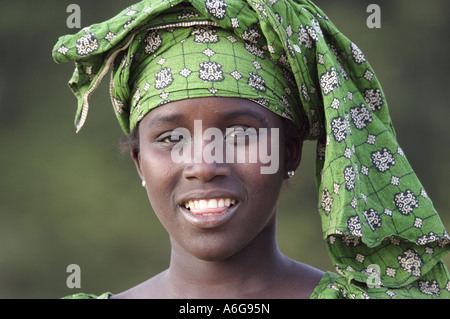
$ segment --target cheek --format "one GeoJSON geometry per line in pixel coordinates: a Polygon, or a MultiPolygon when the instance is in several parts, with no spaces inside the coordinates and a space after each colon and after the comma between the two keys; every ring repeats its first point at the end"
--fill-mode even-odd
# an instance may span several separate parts
{"type": "Polygon", "coordinates": [[[151,205],[161,222],[167,219],[168,212],[173,211],[173,204],[172,195],[179,176],[177,165],[172,162],[170,156],[170,152],[167,156],[167,152],[161,151],[156,151],[144,150],[141,154],[141,168],[146,185],[147,194],[151,205]]]}
{"type": "Polygon", "coordinates": [[[283,182],[284,170],[285,148],[283,142],[283,136],[279,136],[278,129],[276,134],[271,134],[260,140],[257,146],[253,145],[253,148],[248,151],[257,152],[257,162],[255,163],[237,164],[235,169],[241,173],[242,179],[247,184],[246,188],[250,190],[255,194],[264,194],[271,199],[278,196],[283,182]]]}
{"type": "Polygon", "coordinates": [[[268,166],[264,164],[256,163],[254,164],[235,164],[235,169],[234,170],[239,176],[240,181],[247,194],[246,208],[247,212],[247,218],[251,218],[253,223],[258,224],[263,224],[267,222],[276,210],[283,180],[283,176],[278,169],[274,174],[262,174],[261,169],[268,166]]]}
{"type": "Polygon", "coordinates": [[[251,186],[250,194],[250,198],[251,204],[257,207],[256,210],[264,211],[273,212],[277,205],[283,180],[281,174],[259,174],[261,173],[253,175],[253,182],[251,186]]]}

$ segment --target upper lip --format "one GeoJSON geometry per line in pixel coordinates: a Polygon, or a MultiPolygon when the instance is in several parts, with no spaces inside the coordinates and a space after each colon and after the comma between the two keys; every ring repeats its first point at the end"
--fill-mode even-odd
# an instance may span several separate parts
{"type": "Polygon", "coordinates": [[[185,195],[181,197],[181,198],[178,202],[179,205],[182,206],[187,202],[193,200],[207,199],[222,198],[227,198],[234,199],[237,201],[241,200],[240,199],[237,195],[226,190],[212,190],[210,191],[192,191],[185,195]]]}

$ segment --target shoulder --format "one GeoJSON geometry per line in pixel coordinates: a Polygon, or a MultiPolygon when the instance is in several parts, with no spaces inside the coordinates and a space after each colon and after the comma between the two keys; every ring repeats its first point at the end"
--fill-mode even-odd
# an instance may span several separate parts
{"type": "Polygon", "coordinates": [[[84,293],[79,293],[66,296],[60,299],[108,299],[113,296],[113,294],[109,292],[106,292],[99,295],[84,293]]]}
{"type": "Polygon", "coordinates": [[[325,273],[325,272],[314,267],[288,258],[288,267],[282,268],[278,275],[271,291],[276,298],[297,299],[308,299],[321,281],[325,273]]]}
{"type": "Polygon", "coordinates": [[[127,290],[111,296],[112,299],[156,299],[165,298],[169,297],[164,294],[165,289],[163,287],[162,278],[167,271],[163,271],[153,277],[127,290]]]}

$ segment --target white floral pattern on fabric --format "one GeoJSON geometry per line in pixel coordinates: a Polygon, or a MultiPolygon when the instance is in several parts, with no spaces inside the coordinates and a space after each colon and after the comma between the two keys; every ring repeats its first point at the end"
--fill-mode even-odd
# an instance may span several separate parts
{"type": "Polygon", "coordinates": [[[257,74],[250,71],[248,81],[248,85],[252,87],[254,89],[260,91],[265,91],[266,89],[266,84],[263,78],[257,74]]]}
{"type": "Polygon", "coordinates": [[[337,86],[338,88],[338,82],[337,73],[334,67],[331,67],[331,69],[325,73],[321,75],[320,80],[320,85],[325,95],[327,95],[331,93],[337,86]]]}
{"type": "Polygon", "coordinates": [[[120,115],[124,113],[124,106],[123,102],[119,99],[115,98],[113,98],[112,103],[113,101],[114,108],[116,112],[116,113],[120,115]]]}
{"type": "Polygon", "coordinates": [[[193,72],[187,68],[183,68],[179,73],[181,75],[186,78],[193,72]]]}
{"type": "Polygon", "coordinates": [[[350,234],[354,236],[361,237],[362,237],[361,228],[361,223],[359,217],[356,215],[350,217],[347,222],[347,228],[350,234]]]}
{"type": "Polygon", "coordinates": [[[61,46],[57,51],[57,52],[62,54],[65,55],[69,50],[70,49],[64,46],[61,46]]]}
{"type": "Polygon", "coordinates": [[[155,74],[155,88],[159,90],[163,89],[167,87],[172,83],[173,79],[172,73],[171,72],[171,68],[166,67],[159,71],[155,74]]]}
{"type": "Polygon", "coordinates": [[[356,176],[352,166],[346,166],[344,170],[344,177],[346,185],[346,189],[349,191],[355,188],[355,176],[356,176]]]}
{"type": "Polygon", "coordinates": [[[311,49],[313,45],[313,41],[311,37],[306,28],[302,25],[301,25],[298,32],[298,36],[299,44],[307,48],[307,49],[311,49]]]}
{"type": "Polygon", "coordinates": [[[409,215],[414,209],[419,207],[419,203],[416,196],[414,194],[411,190],[406,190],[406,192],[397,193],[394,197],[394,203],[397,208],[401,214],[405,215],[409,215]]]}
{"type": "Polygon", "coordinates": [[[243,76],[242,75],[239,71],[236,70],[232,72],[231,75],[236,81],[240,80],[243,76]]]}
{"type": "Polygon", "coordinates": [[[356,128],[362,130],[360,129],[364,129],[367,125],[367,124],[372,122],[372,117],[370,113],[363,103],[360,105],[362,106],[353,108],[350,110],[352,119],[356,128]]]}
{"type": "Polygon", "coordinates": [[[178,16],[178,19],[182,20],[185,19],[189,19],[198,17],[199,15],[198,13],[192,10],[186,9],[183,13],[178,16]]]}
{"type": "Polygon", "coordinates": [[[382,220],[380,216],[377,211],[371,208],[371,209],[368,210],[363,212],[363,214],[373,232],[376,228],[380,228],[382,225],[382,220]]]}
{"type": "Polygon", "coordinates": [[[438,282],[435,280],[429,281],[419,280],[418,282],[419,288],[421,292],[427,295],[436,295],[438,298],[440,295],[440,288],[438,282]]]}
{"type": "Polygon", "coordinates": [[[147,35],[144,41],[146,45],[145,46],[145,53],[147,54],[151,54],[155,52],[161,45],[162,44],[162,40],[161,36],[157,30],[151,30],[147,35]]]}
{"type": "Polygon", "coordinates": [[[383,98],[380,89],[366,89],[364,92],[364,98],[366,102],[368,104],[372,111],[376,111],[381,109],[383,105],[383,98]]]}
{"type": "Polygon", "coordinates": [[[116,37],[116,33],[115,35],[114,33],[110,31],[111,32],[108,32],[104,38],[109,42],[110,42],[116,37]]]}
{"type": "Polygon", "coordinates": [[[245,30],[241,37],[243,40],[248,41],[254,44],[258,44],[258,40],[261,36],[260,32],[256,29],[252,28],[248,28],[250,29],[245,30]]]}
{"type": "Polygon", "coordinates": [[[221,0],[206,0],[205,5],[206,5],[206,9],[211,15],[217,19],[224,19],[226,12],[227,5],[225,1],[221,0]]]}
{"type": "MultiPolygon", "coordinates": [[[[424,245],[430,242],[433,242],[439,239],[436,233],[431,232],[428,234],[426,234],[422,236],[417,239],[417,243],[420,245],[424,245]]],[[[422,222],[423,224],[423,221],[422,222]]]]}
{"type": "Polygon", "coordinates": [[[337,142],[341,142],[345,140],[347,135],[347,125],[345,120],[339,117],[333,119],[330,125],[331,125],[331,130],[335,139],[337,142]]]}
{"type": "Polygon", "coordinates": [[[77,39],[77,47],[76,45],[77,53],[81,56],[86,56],[98,50],[99,48],[99,42],[98,40],[93,33],[89,33],[77,39]]]}
{"type": "Polygon", "coordinates": [[[211,26],[195,26],[191,34],[194,35],[194,41],[200,43],[214,43],[218,42],[218,37],[216,31],[216,29],[211,26]]]}
{"type": "Polygon", "coordinates": [[[376,151],[371,154],[371,159],[373,163],[378,171],[383,172],[387,171],[392,166],[396,164],[396,162],[393,155],[389,149],[385,148],[384,148],[380,151],[376,151]]]}
{"type": "Polygon", "coordinates": [[[331,211],[333,204],[333,199],[330,193],[327,189],[324,189],[321,200],[321,206],[324,211],[328,213],[331,211]]]}
{"type": "Polygon", "coordinates": [[[199,77],[204,81],[211,82],[216,82],[221,81],[224,79],[222,69],[222,65],[216,62],[207,61],[205,62],[200,63],[199,77]]]}
{"type": "Polygon", "coordinates": [[[399,256],[398,255],[398,260],[399,264],[404,271],[413,275],[413,276],[420,277],[421,275],[421,267],[423,263],[423,261],[415,250],[411,249],[407,249],[404,253],[399,256]]]}
{"type": "Polygon", "coordinates": [[[366,59],[364,55],[360,49],[358,48],[356,44],[352,43],[349,45],[351,46],[351,50],[354,61],[358,64],[362,64],[362,63],[366,62],[366,59]]]}
{"type": "Polygon", "coordinates": [[[262,59],[266,58],[265,57],[264,51],[256,45],[252,43],[245,43],[245,47],[248,52],[262,59]]]}

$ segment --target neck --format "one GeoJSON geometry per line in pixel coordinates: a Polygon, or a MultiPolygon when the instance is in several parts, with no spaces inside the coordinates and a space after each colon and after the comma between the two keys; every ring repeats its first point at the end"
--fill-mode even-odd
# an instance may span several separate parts
{"type": "Polygon", "coordinates": [[[276,224],[274,223],[265,229],[246,247],[237,253],[224,259],[215,261],[208,261],[202,260],[188,253],[173,240],[170,267],[166,272],[164,278],[166,290],[169,295],[182,298],[222,298],[254,296],[266,292],[278,278],[279,271],[287,262],[287,258],[280,252],[276,239],[276,224]]]}

